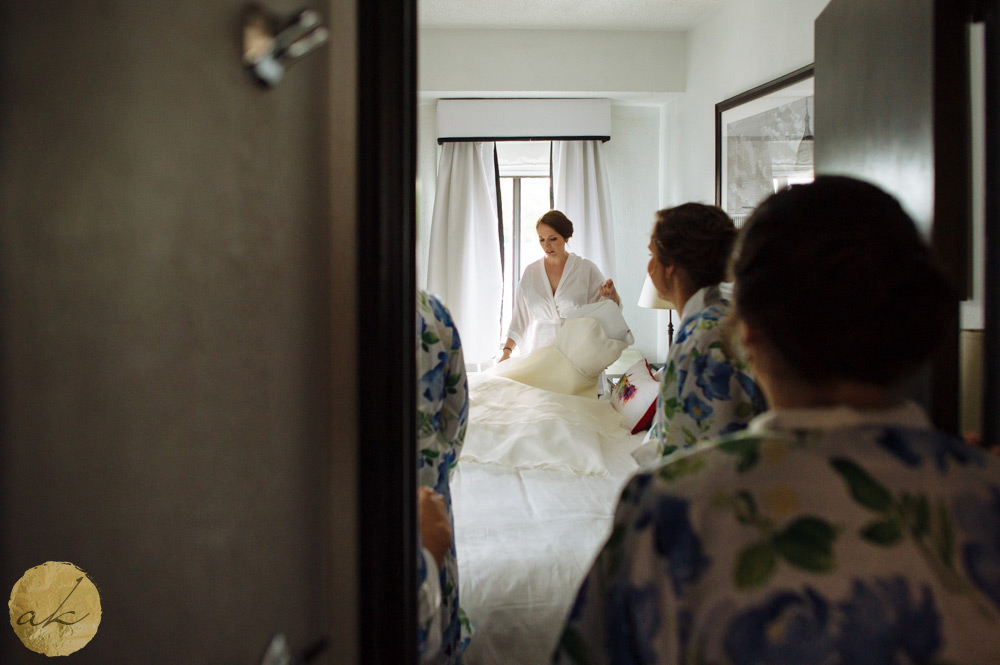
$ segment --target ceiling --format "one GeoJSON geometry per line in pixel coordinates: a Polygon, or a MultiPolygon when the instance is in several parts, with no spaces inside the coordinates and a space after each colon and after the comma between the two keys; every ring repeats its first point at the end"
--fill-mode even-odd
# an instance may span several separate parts
{"type": "Polygon", "coordinates": [[[480,28],[606,30],[635,30],[684,31],[696,25],[721,6],[726,0],[418,0],[418,21],[421,28],[480,28]]]}

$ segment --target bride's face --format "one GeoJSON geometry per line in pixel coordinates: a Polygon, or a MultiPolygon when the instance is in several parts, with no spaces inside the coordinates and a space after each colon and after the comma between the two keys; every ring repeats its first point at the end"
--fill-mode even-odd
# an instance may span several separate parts
{"type": "Polygon", "coordinates": [[[567,254],[565,238],[562,236],[551,227],[545,224],[539,224],[536,230],[538,234],[540,246],[545,253],[546,257],[558,257],[567,254]]]}

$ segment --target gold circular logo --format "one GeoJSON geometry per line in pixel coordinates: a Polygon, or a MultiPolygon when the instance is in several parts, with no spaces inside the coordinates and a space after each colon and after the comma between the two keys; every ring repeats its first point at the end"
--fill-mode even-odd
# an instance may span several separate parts
{"type": "Polygon", "coordinates": [[[97,588],[86,574],[73,564],[64,562],[48,562],[27,570],[14,586],[8,603],[11,627],[28,649],[49,656],[65,656],[80,650],[96,635],[101,618],[100,596],[97,588]]]}

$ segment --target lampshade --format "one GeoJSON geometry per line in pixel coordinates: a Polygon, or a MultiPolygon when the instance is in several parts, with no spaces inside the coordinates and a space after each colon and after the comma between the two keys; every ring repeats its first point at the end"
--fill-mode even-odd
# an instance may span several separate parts
{"type": "Polygon", "coordinates": [[[649,275],[647,273],[638,302],[639,307],[654,309],[677,309],[674,304],[660,297],[649,275]]]}

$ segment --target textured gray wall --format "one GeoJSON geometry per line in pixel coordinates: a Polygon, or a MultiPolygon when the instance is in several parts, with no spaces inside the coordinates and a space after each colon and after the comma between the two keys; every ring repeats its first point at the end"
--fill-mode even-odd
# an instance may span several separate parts
{"type": "MultiPolygon", "coordinates": [[[[330,56],[315,55],[294,66],[278,90],[255,88],[239,65],[239,21],[243,3],[233,0],[180,3],[41,1],[0,3],[0,423],[0,588],[10,588],[26,569],[49,560],[69,560],[88,572],[101,591],[104,615],[95,641],[72,657],[76,663],[257,663],[269,636],[282,629],[298,647],[321,632],[330,564],[349,575],[353,561],[337,561],[329,543],[352,540],[347,519],[338,535],[329,529],[331,420],[349,424],[352,416],[330,412],[331,361],[350,368],[349,357],[330,358],[331,237],[329,99],[350,108],[354,93],[332,97],[328,85],[330,56]]],[[[0,629],[0,663],[42,662],[7,629],[0,629]]],[[[300,5],[276,0],[271,8],[289,12],[300,5]]],[[[352,175],[353,157],[333,169],[352,175]]],[[[351,325],[349,309],[337,323],[351,325]]]]}

